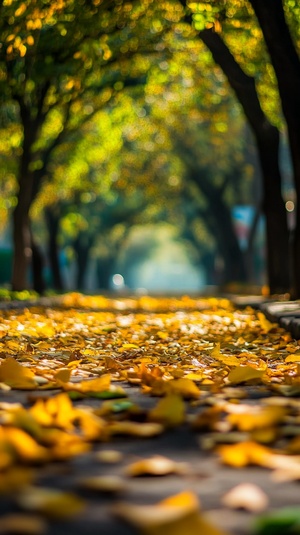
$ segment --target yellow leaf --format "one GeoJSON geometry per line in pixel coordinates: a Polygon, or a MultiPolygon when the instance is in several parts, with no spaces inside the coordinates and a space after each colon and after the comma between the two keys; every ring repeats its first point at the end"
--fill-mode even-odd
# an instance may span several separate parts
{"type": "Polygon", "coordinates": [[[67,394],[61,393],[54,397],[48,398],[45,402],[46,411],[53,417],[52,425],[68,430],[74,430],[73,421],[76,416],[76,410],[73,408],[72,403],[67,394]]]}
{"type": "Polygon", "coordinates": [[[292,355],[289,355],[289,356],[285,358],[285,362],[287,363],[291,362],[291,363],[295,362],[299,362],[300,364],[300,353],[296,353],[292,355]]]}
{"type": "Polygon", "coordinates": [[[84,501],[74,494],[55,490],[48,488],[29,486],[18,494],[17,499],[18,504],[24,509],[28,511],[35,511],[51,518],[60,519],[66,518],[82,512],[84,508],[84,501]]]}
{"type": "Polygon", "coordinates": [[[71,370],[67,368],[62,368],[54,375],[54,379],[59,382],[67,383],[70,379],[71,374],[71,370]]]}
{"type": "Polygon", "coordinates": [[[91,412],[87,410],[81,409],[77,409],[76,413],[79,424],[84,436],[88,440],[96,440],[100,438],[103,433],[104,427],[104,421],[100,418],[91,412]]]}
{"type": "Polygon", "coordinates": [[[0,366],[0,381],[8,385],[13,388],[20,389],[31,389],[36,387],[36,382],[34,379],[34,373],[30,369],[26,368],[20,364],[12,357],[7,357],[0,366]]]}
{"type": "Polygon", "coordinates": [[[124,343],[120,349],[120,351],[124,350],[133,349],[139,349],[139,346],[135,344],[131,343],[125,343],[125,345],[124,343]]]}
{"type": "Polygon", "coordinates": [[[139,529],[146,535],[194,535],[199,533],[207,535],[225,535],[225,533],[211,525],[199,512],[199,502],[197,496],[191,492],[183,492],[166,499],[154,505],[138,505],[122,502],[116,505],[113,512],[139,529]]]}
{"type": "Polygon", "coordinates": [[[44,443],[51,447],[50,449],[51,457],[58,460],[67,460],[75,456],[85,453],[91,449],[91,445],[78,435],[56,429],[52,429],[50,430],[45,430],[44,439],[44,443]]]}
{"type": "Polygon", "coordinates": [[[180,395],[186,399],[192,399],[190,398],[197,399],[200,395],[200,391],[196,384],[191,380],[187,378],[180,378],[178,379],[174,379],[166,382],[167,391],[173,394],[180,395]]]}
{"type": "Polygon", "coordinates": [[[95,457],[98,460],[105,463],[112,464],[117,463],[121,461],[123,457],[123,455],[120,451],[116,450],[112,450],[106,449],[108,450],[104,450],[96,452],[95,457]]]}
{"type": "Polygon", "coordinates": [[[253,465],[268,466],[268,462],[272,454],[271,450],[263,446],[251,441],[246,441],[237,444],[229,445],[223,445],[217,448],[217,451],[220,455],[223,462],[231,466],[238,467],[242,467],[247,466],[253,464],[253,465]]]}
{"type": "Polygon", "coordinates": [[[265,316],[262,312],[258,312],[257,314],[261,328],[264,332],[268,333],[270,330],[274,328],[274,323],[271,323],[265,316]]]}
{"type": "Polygon", "coordinates": [[[78,391],[83,393],[96,392],[101,392],[109,390],[111,381],[109,373],[98,378],[89,380],[83,381],[79,383],[67,383],[62,387],[66,390],[73,391],[78,391]]]}
{"type": "Polygon", "coordinates": [[[269,406],[265,407],[255,406],[253,407],[249,406],[248,410],[243,410],[235,414],[230,414],[227,418],[230,423],[241,431],[250,431],[258,429],[265,429],[274,426],[279,423],[283,420],[286,414],[285,408],[278,406],[269,406]]]}
{"type": "Polygon", "coordinates": [[[151,475],[160,476],[167,475],[171,473],[187,473],[187,465],[183,463],[178,463],[172,460],[165,457],[159,455],[155,455],[155,456],[145,459],[136,462],[131,464],[125,469],[125,473],[130,476],[134,477],[144,475],[151,475]]]}
{"type": "Polygon", "coordinates": [[[4,433],[6,441],[13,447],[17,454],[22,460],[27,461],[32,461],[37,462],[49,460],[49,456],[47,450],[38,444],[32,437],[22,430],[17,428],[12,427],[8,427],[4,429],[4,433]]]}
{"type": "Polygon", "coordinates": [[[46,427],[52,425],[53,421],[53,416],[47,410],[45,401],[42,399],[38,399],[36,402],[29,410],[30,413],[37,422],[41,425],[46,427]]]}
{"type": "Polygon", "coordinates": [[[257,369],[250,366],[239,366],[230,371],[230,372],[228,376],[228,381],[234,384],[236,384],[246,382],[248,381],[262,378],[263,376],[266,372],[266,370],[257,369]]]}
{"type": "Polygon", "coordinates": [[[109,435],[131,435],[141,437],[152,437],[162,433],[163,431],[163,426],[158,423],[151,422],[147,423],[139,423],[128,421],[122,421],[118,422],[114,422],[107,427],[109,435]]]}
{"type": "Polygon", "coordinates": [[[182,397],[170,392],[170,394],[160,400],[157,405],[153,409],[149,411],[148,415],[148,419],[153,422],[158,422],[162,423],[165,427],[174,427],[180,425],[184,422],[185,416],[185,405],[182,397]]]}

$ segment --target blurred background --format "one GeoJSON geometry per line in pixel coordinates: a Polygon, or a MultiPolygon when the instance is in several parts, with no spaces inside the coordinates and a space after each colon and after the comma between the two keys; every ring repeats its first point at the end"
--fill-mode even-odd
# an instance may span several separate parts
{"type": "MultiPolygon", "coordinates": [[[[17,290],[31,288],[39,292],[79,290],[87,292],[200,293],[215,288],[236,289],[269,285],[266,200],[270,197],[263,174],[255,127],[226,71],[227,51],[241,75],[252,82],[262,119],[278,134],[280,141],[271,158],[280,168],[279,189],[289,232],[294,228],[295,200],[289,150],[276,82],[259,27],[249,3],[229,1],[226,12],[222,2],[195,4],[192,13],[182,1],[94,2],[4,2],[1,9],[0,106],[0,286],[17,290]],[[207,31],[222,41],[223,58],[217,57],[207,31]]],[[[292,28],[296,27],[291,5],[289,15],[292,28]]]]}

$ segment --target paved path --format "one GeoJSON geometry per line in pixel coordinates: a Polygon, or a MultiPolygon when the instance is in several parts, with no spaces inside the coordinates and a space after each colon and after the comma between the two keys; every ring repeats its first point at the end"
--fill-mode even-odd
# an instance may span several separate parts
{"type": "MultiPolygon", "coordinates": [[[[130,438],[115,438],[112,443],[95,445],[92,451],[67,462],[57,463],[38,468],[37,484],[63,490],[74,491],[86,500],[86,507],[84,512],[67,521],[48,521],[44,531],[45,535],[135,535],[136,530],[119,519],[114,514],[114,505],[121,500],[142,504],[150,504],[183,490],[192,490],[198,495],[202,509],[216,526],[236,535],[248,535],[252,533],[254,514],[244,511],[230,510],[222,506],[221,499],[225,493],[239,483],[245,482],[254,483],[263,489],[269,498],[269,511],[286,506],[300,506],[300,487],[299,482],[274,483],[268,470],[256,467],[241,469],[233,469],[221,464],[216,455],[201,448],[201,433],[191,430],[190,426],[186,424],[172,430],[166,431],[158,437],[144,439],[130,438]],[[131,478],[124,476],[124,469],[136,459],[149,457],[155,454],[164,455],[173,460],[187,463],[190,470],[186,475],[170,475],[162,477],[145,477],[131,478]],[[117,475],[125,479],[125,487],[123,491],[114,495],[83,490],[78,483],[81,478],[90,475],[117,475]],[[105,463],[98,458],[97,452],[113,448],[122,454],[120,461],[114,464],[105,463]]],[[[270,319],[280,319],[283,325],[294,328],[300,321],[300,309],[290,303],[264,304],[258,300],[254,306],[261,306],[270,319]],[[287,319],[293,318],[290,326],[287,319]]],[[[131,399],[147,409],[156,404],[158,399],[143,396],[136,387],[124,385],[131,399]]],[[[35,392],[12,391],[8,392],[1,391],[0,401],[18,402],[28,406],[28,397],[35,392]]],[[[0,501],[0,513],[2,521],[8,514],[21,512],[13,497],[3,495],[0,501]]],[[[264,389],[255,387],[246,390],[248,398],[260,402],[261,398],[269,395],[264,389]]],[[[1,530],[0,520],[0,533],[9,533],[1,530]]]]}

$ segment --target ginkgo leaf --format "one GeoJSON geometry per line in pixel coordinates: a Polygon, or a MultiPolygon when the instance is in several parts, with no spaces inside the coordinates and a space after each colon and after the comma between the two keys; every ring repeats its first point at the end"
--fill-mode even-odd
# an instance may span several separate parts
{"type": "Polygon", "coordinates": [[[4,431],[4,435],[7,442],[14,450],[20,458],[25,461],[44,462],[49,459],[49,455],[46,449],[38,444],[32,437],[22,430],[17,428],[11,427],[7,427],[4,431]]]}
{"type": "Polygon", "coordinates": [[[19,364],[16,359],[12,357],[8,357],[0,364],[0,381],[8,385],[13,388],[20,389],[31,389],[36,387],[36,382],[34,378],[34,373],[29,369],[19,364]]]}
{"type": "Polygon", "coordinates": [[[226,535],[223,531],[214,526],[201,515],[199,511],[199,502],[196,495],[191,492],[183,492],[166,499],[154,505],[138,505],[122,502],[116,505],[113,510],[117,515],[141,530],[145,535],[193,535],[202,533],[206,535],[226,535]]]}
{"type": "Polygon", "coordinates": [[[90,411],[82,409],[77,409],[76,413],[79,424],[83,434],[86,439],[91,441],[99,439],[103,433],[105,427],[105,423],[102,419],[95,415],[90,411]]]}
{"type": "Polygon", "coordinates": [[[226,464],[236,467],[242,467],[247,466],[253,464],[253,465],[268,466],[272,457],[272,451],[269,449],[255,442],[250,441],[247,441],[236,444],[218,446],[217,451],[221,457],[222,461],[226,464]]]}
{"type": "Polygon", "coordinates": [[[138,437],[151,437],[156,436],[162,433],[164,429],[162,425],[154,422],[138,423],[130,421],[122,421],[109,424],[107,428],[107,432],[111,435],[130,435],[138,437]]]}
{"type": "Polygon", "coordinates": [[[68,368],[62,368],[54,375],[54,378],[57,382],[61,382],[66,383],[70,380],[71,372],[72,371],[68,368]]]}
{"type": "Polygon", "coordinates": [[[227,378],[229,382],[233,384],[237,384],[253,380],[254,379],[261,379],[264,375],[266,371],[265,369],[263,370],[254,368],[246,365],[244,366],[241,365],[231,370],[227,378]]]}
{"type": "Polygon", "coordinates": [[[38,512],[50,518],[61,519],[75,515],[82,512],[85,506],[85,502],[75,494],[52,489],[51,488],[28,486],[17,495],[17,501],[20,507],[27,511],[31,511],[38,512]]]}
{"type": "Polygon", "coordinates": [[[166,475],[172,473],[177,473],[182,474],[187,472],[188,468],[187,463],[179,463],[172,460],[163,456],[157,455],[148,458],[139,460],[133,463],[126,467],[125,471],[126,475],[134,477],[144,475],[150,475],[161,476],[166,475]]]}
{"type": "Polygon", "coordinates": [[[166,390],[171,394],[177,394],[181,396],[186,399],[197,399],[200,395],[200,391],[196,384],[191,379],[185,378],[177,378],[179,379],[174,379],[166,382],[166,390]]]}
{"type": "Polygon", "coordinates": [[[274,328],[274,323],[271,323],[262,312],[257,312],[257,316],[259,320],[262,330],[267,333],[272,329],[274,328]]]}
{"type": "Polygon", "coordinates": [[[157,405],[153,409],[149,411],[148,415],[148,419],[153,422],[158,422],[162,423],[165,427],[174,427],[182,424],[185,418],[185,404],[181,396],[171,393],[159,401],[157,405]]]}
{"type": "Polygon", "coordinates": [[[65,390],[69,390],[78,391],[84,393],[90,393],[96,392],[94,393],[105,391],[110,389],[110,383],[111,379],[109,374],[106,374],[98,378],[89,380],[82,381],[79,383],[67,383],[63,386],[65,390]]]}
{"type": "Polygon", "coordinates": [[[287,356],[285,359],[285,362],[288,363],[299,362],[300,364],[300,353],[295,353],[295,354],[287,356]]]}
{"type": "Polygon", "coordinates": [[[235,427],[241,431],[250,431],[258,429],[266,429],[270,427],[274,426],[283,421],[286,414],[286,411],[284,407],[270,405],[266,407],[254,406],[249,406],[243,410],[236,413],[230,414],[227,416],[227,420],[235,427]]]}
{"type": "Polygon", "coordinates": [[[242,508],[249,511],[257,513],[265,510],[268,506],[269,501],[268,497],[265,492],[263,492],[261,488],[256,485],[249,483],[241,483],[226,493],[222,498],[222,504],[229,508],[238,509],[242,508]]]}
{"type": "Polygon", "coordinates": [[[112,464],[117,463],[121,461],[123,457],[123,455],[120,451],[116,450],[108,449],[104,449],[106,450],[97,451],[95,454],[95,458],[100,461],[104,463],[112,464]]]}

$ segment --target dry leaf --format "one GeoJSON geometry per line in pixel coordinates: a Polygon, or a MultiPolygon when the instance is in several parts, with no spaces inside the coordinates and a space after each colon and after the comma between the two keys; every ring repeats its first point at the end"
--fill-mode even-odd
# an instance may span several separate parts
{"type": "Polygon", "coordinates": [[[125,471],[126,475],[132,476],[153,475],[158,476],[167,475],[171,473],[177,473],[182,474],[187,472],[188,467],[186,463],[178,463],[172,460],[165,457],[159,455],[155,455],[155,456],[137,461],[133,463],[126,467],[125,471]]]}
{"type": "Polygon", "coordinates": [[[196,533],[208,535],[226,535],[223,531],[215,527],[200,514],[199,509],[199,502],[197,496],[191,492],[183,492],[164,500],[155,505],[137,505],[130,503],[120,503],[115,506],[113,510],[117,515],[141,530],[145,535],[195,535],[196,533]]]}
{"type": "Polygon", "coordinates": [[[235,368],[231,371],[230,372],[227,378],[229,382],[233,384],[237,384],[249,381],[256,379],[261,379],[265,374],[266,370],[257,369],[250,366],[244,365],[246,366],[239,366],[235,368]]]}
{"type": "Polygon", "coordinates": [[[74,494],[48,488],[28,486],[17,495],[17,502],[21,508],[28,511],[32,511],[40,513],[50,518],[61,519],[66,518],[81,513],[83,510],[85,505],[83,500],[74,494]]]}
{"type": "Polygon", "coordinates": [[[117,463],[121,461],[123,457],[123,455],[120,451],[114,450],[103,450],[95,453],[95,458],[100,461],[105,463],[112,464],[117,463]]]}
{"type": "Polygon", "coordinates": [[[224,506],[235,509],[240,509],[240,508],[256,513],[260,512],[266,509],[268,505],[269,501],[267,495],[263,492],[261,488],[256,485],[249,483],[241,483],[232,489],[223,496],[221,501],[224,506]]]}
{"type": "Polygon", "coordinates": [[[0,366],[0,381],[8,385],[13,388],[20,389],[32,389],[36,387],[36,382],[34,378],[34,373],[30,369],[25,367],[18,363],[16,359],[12,357],[7,357],[0,366]]]}
{"type": "Polygon", "coordinates": [[[217,451],[220,455],[223,462],[231,466],[238,467],[242,467],[247,466],[253,464],[253,465],[268,466],[272,455],[272,451],[264,446],[251,441],[247,441],[236,444],[230,445],[223,445],[218,447],[217,451]]]}
{"type": "Polygon", "coordinates": [[[185,405],[183,400],[178,394],[170,393],[164,398],[160,400],[154,409],[150,410],[148,414],[148,419],[153,422],[158,422],[162,423],[165,427],[174,427],[180,425],[184,422],[185,416],[185,405]]]}
{"type": "Polygon", "coordinates": [[[286,411],[284,407],[270,405],[266,407],[262,407],[258,405],[254,406],[247,406],[243,405],[240,410],[233,414],[228,414],[227,419],[231,425],[242,431],[250,431],[258,429],[265,429],[276,425],[282,422],[286,414],[286,411]]]}
{"type": "Polygon", "coordinates": [[[139,423],[128,421],[120,421],[108,425],[107,430],[110,435],[130,435],[138,437],[152,437],[158,435],[162,433],[164,429],[162,425],[158,423],[153,422],[145,423],[139,423]]]}

